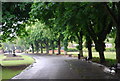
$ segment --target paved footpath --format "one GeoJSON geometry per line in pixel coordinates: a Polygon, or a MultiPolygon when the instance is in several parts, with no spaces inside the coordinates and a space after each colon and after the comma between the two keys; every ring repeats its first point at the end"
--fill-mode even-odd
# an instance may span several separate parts
{"type": "Polygon", "coordinates": [[[38,54],[34,55],[29,54],[29,56],[33,57],[36,61],[36,63],[35,63],[31,66],[30,66],[18,75],[12,78],[13,79],[109,79],[114,78],[114,76],[108,73],[106,73],[103,71],[103,67],[100,67],[94,64],[86,62],[87,61],[77,60],[77,58],[67,57],[63,56],[47,55],[39,55],[41,54],[37,55],[38,54]]]}

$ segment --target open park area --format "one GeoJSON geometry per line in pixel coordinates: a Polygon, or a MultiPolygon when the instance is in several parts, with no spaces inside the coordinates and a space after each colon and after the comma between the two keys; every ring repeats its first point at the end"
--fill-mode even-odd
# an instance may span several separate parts
{"type": "Polygon", "coordinates": [[[71,80],[85,80],[89,81],[91,79],[96,80],[100,79],[105,80],[109,80],[111,79],[116,81],[120,79],[120,21],[119,23],[120,17],[120,1],[116,1],[118,2],[106,0],[106,2],[100,0],[100,2],[68,2],[57,2],[52,0],[47,2],[45,1],[41,2],[37,1],[25,2],[7,2],[7,0],[0,1],[0,16],[1,14],[0,21],[0,79],[4,81],[11,80],[9,81],[19,80],[23,81],[24,80],[53,80],[51,79],[58,80],[62,80],[66,79],[71,80]]]}

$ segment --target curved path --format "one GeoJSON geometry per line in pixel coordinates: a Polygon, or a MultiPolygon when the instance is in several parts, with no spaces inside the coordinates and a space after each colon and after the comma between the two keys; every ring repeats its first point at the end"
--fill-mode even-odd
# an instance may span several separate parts
{"type": "Polygon", "coordinates": [[[39,54],[39,55],[28,54],[29,56],[33,57],[36,61],[37,62],[27,68],[22,72],[18,75],[12,78],[13,79],[110,79],[114,77],[110,74],[104,72],[102,67],[100,67],[94,64],[86,62],[87,61],[77,60],[77,58],[67,57],[63,56],[47,55],[39,54]]]}

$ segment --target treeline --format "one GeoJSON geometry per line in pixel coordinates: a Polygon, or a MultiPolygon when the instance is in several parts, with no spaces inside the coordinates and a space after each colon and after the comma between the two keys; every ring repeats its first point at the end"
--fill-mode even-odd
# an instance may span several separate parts
{"type": "MultiPolygon", "coordinates": [[[[32,48],[38,49],[39,45],[38,42],[42,43],[43,41],[46,46],[47,51],[48,49],[48,44],[50,44],[54,49],[54,41],[57,41],[58,48],[59,50],[59,55],[60,53],[60,46],[61,40],[64,44],[65,49],[67,52],[67,48],[68,42],[73,41],[77,42],[79,45],[78,47],[80,56],[83,56],[82,44],[83,42],[83,36],[86,40],[86,43],[88,50],[89,59],[92,59],[92,53],[91,46],[92,42],[94,42],[96,51],[99,52],[100,62],[103,63],[105,62],[105,58],[104,54],[105,48],[105,44],[104,42],[110,33],[114,34],[110,36],[116,36],[115,38],[116,58],[118,63],[120,63],[120,22],[119,24],[120,16],[120,2],[100,3],[77,3],[73,2],[69,3],[65,2],[66,3],[59,2],[61,3],[51,2],[47,2],[43,3],[37,2],[35,3],[6,3],[2,4],[4,5],[3,9],[6,13],[3,14],[3,18],[4,20],[3,24],[6,23],[4,26],[3,31],[4,31],[3,36],[5,38],[12,38],[8,35],[10,34],[12,30],[7,33],[8,32],[6,29],[11,29],[8,27],[12,27],[12,29],[14,29],[18,36],[20,36],[26,34],[25,31],[24,32],[25,27],[26,24],[32,26],[30,25],[35,24],[35,27],[31,27],[29,28],[33,28],[37,31],[30,31],[34,29],[32,29],[28,32],[26,33],[32,32],[26,37],[28,42],[29,41],[35,40],[34,41],[35,47],[34,47],[33,43],[29,42],[30,43],[32,48]],[[4,7],[8,7],[8,4],[12,4],[11,6],[14,8],[15,12],[13,10],[9,10],[4,7]],[[25,22],[21,24],[23,25],[17,23],[18,22],[18,21],[25,22]],[[12,23],[16,23],[18,24],[15,27],[12,23]],[[35,23],[39,21],[41,24],[37,24],[35,23]],[[29,6],[27,10],[26,6],[29,6]],[[9,15],[11,17],[6,17],[9,15]],[[10,20],[10,19],[14,21],[8,21],[10,20]],[[43,24],[44,26],[40,26],[43,24]],[[23,32],[25,33],[21,34],[23,32]],[[35,34],[38,33],[40,34],[35,34]]],[[[14,38],[16,34],[12,36],[14,38]]]]}

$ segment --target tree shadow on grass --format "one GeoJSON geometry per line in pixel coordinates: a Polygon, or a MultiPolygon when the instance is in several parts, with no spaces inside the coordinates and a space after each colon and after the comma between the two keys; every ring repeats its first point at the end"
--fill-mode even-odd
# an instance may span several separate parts
{"type": "MultiPolygon", "coordinates": [[[[116,64],[116,60],[114,59],[109,59],[107,58],[105,63],[102,64],[108,67],[110,67],[116,64]]],[[[98,63],[100,63],[100,58],[96,57],[93,57],[92,61],[98,63]]]]}

